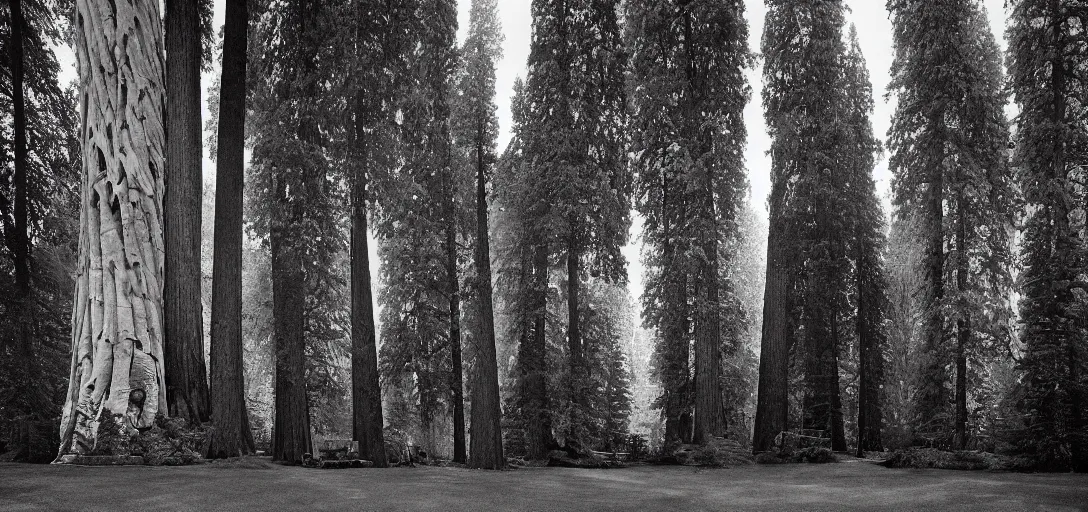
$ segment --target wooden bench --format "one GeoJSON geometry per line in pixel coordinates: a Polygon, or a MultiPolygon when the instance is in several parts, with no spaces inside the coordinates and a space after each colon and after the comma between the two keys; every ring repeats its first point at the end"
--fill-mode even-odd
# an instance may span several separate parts
{"type": "Polygon", "coordinates": [[[617,462],[625,462],[628,458],[629,454],[625,452],[612,452],[592,451],[593,455],[594,455],[608,461],[617,462]]]}
{"type": "Polygon", "coordinates": [[[328,440],[324,440],[319,448],[319,458],[324,461],[335,460],[344,460],[349,458],[349,454],[354,454],[357,458],[359,451],[359,445],[357,441],[332,439],[328,440]]]}

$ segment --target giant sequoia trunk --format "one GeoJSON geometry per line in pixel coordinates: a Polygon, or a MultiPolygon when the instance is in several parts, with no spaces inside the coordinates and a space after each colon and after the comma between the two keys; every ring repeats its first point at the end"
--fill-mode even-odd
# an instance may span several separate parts
{"type": "Polygon", "coordinates": [[[167,411],[163,363],[162,280],[164,253],[162,239],[162,174],[164,167],[162,31],[157,1],[147,0],[116,2],[101,0],[76,0],[75,45],[80,81],[83,157],[79,251],[72,322],[72,349],[70,382],[61,423],[61,454],[92,452],[96,446],[99,418],[117,422],[127,431],[151,425],[157,413],[167,411]]]}
{"type": "Polygon", "coordinates": [[[213,259],[210,365],[211,373],[211,418],[215,428],[209,441],[208,456],[217,458],[251,454],[255,449],[245,401],[242,329],[242,249],[245,94],[248,17],[247,0],[228,0],[226,5],[217,143],[217,164],[213,259]]]}
{"type": "Polygon", "coordinates": [[[298,207],[287,202],[285,187],[281,184],[276,192],[276,197],[282,204],[277,206],[274,214],[275,224],[270,233],[273,303],[275,366],[275,403],[272,451],[273,460],[296,463],[302,462],[304,453],[312,453],[305,376],[305,278],[300,251],[284,235],[282,226],[301,222],[302,215],[298,207]]]}
{"type": "Polygon", "coordinates": [[[360,456],[373,462],[376,467],[385,467],[387,463],[384,444],[382,407],[379,379],[368,243],[367,190],[369,149],[365,121],[368,114],[361,94],[356,97],[355,128],[355,154],[357,169],[351,183],[351,236],[350,247],[351,269],[351,339],[353,439],[360,443],[360,456]]]}
{"type": "Polygon", "coordinates": [[[664,350],[662,375],[665,426],[664,443],[669,448],[687,441],[690,429],[686,428],[686,418],[690,417],[690,348],[688,291],[688,279],[683,266],[683,250],[678,245],[677,225],[683,225],[687,220],[682,190],[677,187],[678,180],[674,180],[666,173],[662,182],[662,225],[664,237],[662,251],[665,263],[663,270],[664,296],[662,331],[664,350]],[[675,211],[679,213],[674,220],[675,211]]]}
{"type": "Polygon", "coordinates": [[[476,380],[472,390],[471,430],[472,434],[469,464],[472,468],[499,469],[505,467],[500,420],[501,416],[495,338],[495,333],[488,224],[488,209],[486,193],[486,180],[482,144],[477,145],[476,197],[477,243],[475,254],[477,301],[479,309],[479,345],[476,352],[476,380]]]}
{"type": "Polygon", "coordinates": [[[753,451],[760,452],[771,450],[778,434],[787,429],[788,415],[788,384],[789,354],[792,337],[790,318],[792,308],[790,304],[790,267],[786,250],[787,226],[782,216],[785,183],[776,183],[772,189],[768,246],[767,268],[757,402],[753,442],[753,451]]]}
{"type": "Polygon", "coordinates": [[[721,325],[719,300],[718,223],[713,191],[712,172],[707,170],[707,187],[703,211],[707,218],[703,220],[712,226],[703,245],[705,259],[702,263],[702,303],[696,312],[697,316],[695,348],[695,424],[693,442],[699,444],[709,442],[712,437],[723,435],[725,430],[722,392],[720,375],[721,371],[721,325]]]}
{"type": "Polygon", "coordinates": [[[166,167],[164,177],[164,228],[166,257],[164,287],[166,371],[167,395],[170,415],[197,424],[208,421],[210,416],[207,378],[204,360],[201,294],[201,201],[202,192],[200,77],[201,40],[200,19],[197,2],[192,0],[166,0],[167,98],[166,139],[166,167]]]}

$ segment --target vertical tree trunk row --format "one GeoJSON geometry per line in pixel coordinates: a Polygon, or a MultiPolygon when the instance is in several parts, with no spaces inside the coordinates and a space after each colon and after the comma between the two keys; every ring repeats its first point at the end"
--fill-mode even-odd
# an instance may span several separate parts
{"type": "Polygon", "coordinates": [[[77,0],[75,8],[75,49],[80,76],[83,159],[79,252],[73,313],[71,376],[61,423],[61,454],[84,453],[94,450],[100,414],[120,415],[124,428],[149,427],[166,403],[163,357],[162,283],[164,255],[161,224],[164,157],[162,28],[157,2],[147,0],[101,4],[93,0],[77,0]]]}
{"type": "Polygon", "coordinates": [[[230,457],[253,453],[255,448],[245,400],[242,328],[242,248],[246,79],[248,35],[248,16],[247,0],[227,0],[225,16],[217,146],[217,164],[213,258],[210,365],[211,418],[215,428],[209,442],[208,456],[215,458],[230,457]]]}
{"type": "Polygon", "coordinates": [[[164,296],[167,399],[171,416],[182,418],[194,425],[210,420],[210,410],[203,344],[203,324],[201,297],[201,205],[202,191],[200,79],[201,37],[198,4],[192,0],[166,0],[166,60],[166,136],[166,167],[164,177],[164,227],[166,258],[164,296]]]}

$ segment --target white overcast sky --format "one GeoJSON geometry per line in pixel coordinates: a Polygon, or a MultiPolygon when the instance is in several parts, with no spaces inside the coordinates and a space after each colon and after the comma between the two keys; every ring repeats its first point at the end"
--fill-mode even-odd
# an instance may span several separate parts
{"type": "MultiPolygon", "coordinates": [[[[867,60],[876,101],[873,123],[877,136],[883,138],[889,127],[894,105],[884,99],[893,54],[892,31],[884,0],[845,0],[850,9],[847,21],[856,25],[863,52],[867,60]]],[[[525,75],[531,35],[531,0],[499,0],[499,13],[505,38],[503,60],[499,63],[497,73],[497,100],[501,131],[499,145],[501,151],[510,137],[510,104],[514,80],[525,75]]],[[[761,68],[747,70],[748,78],[753,92],[751,101],[745,111],[748,139],[745,156],[751,190],[751,201],[757,212],[766,220],[766,199],[769,193],[769,176],[770,162],[766,154],[770,144],[763,120],[760,92],[762,88],[761,68]]],[[[629,273],[632,296],[638,298],[642,289],[642,267],[639,260],[638,218],[630,242],[624,251],[630,263],[629,273]]],[[[752,51],[758,51],[766,9],[762,0],[745,0],[746,14],[750,31],[749,46],[752,51]]],[[[1001,47],[1005,48],[1005,0],[984,0],[990,19],[992,29],[1001,47]]],[[[879,193],[888,205],[887,196],[890,177],[886,157],[878,163],[875,173],[879,193]]],[[[74,60],[70,48],[61,48],[59,52],[64,71],[62,79],[66,82],[75,78],[74,60]]],[[[459,0],[459,40],[466,36],[471,0],[459,0]]],[[[216,0],[214,26],[218,29],[223,23],[225,0],[216,0]]],[[[206,157],[204,163],[205,180],[211,180],[214,175],[214,164],[206,157]]],[[[202,85],[207,88],[219,70],[203,75],[202,85]]],[[[376,276],[377,255],[372,253],[371,262],[376,276]]],[[[205,120],[208,114],[205,106],[205,120]]]]}

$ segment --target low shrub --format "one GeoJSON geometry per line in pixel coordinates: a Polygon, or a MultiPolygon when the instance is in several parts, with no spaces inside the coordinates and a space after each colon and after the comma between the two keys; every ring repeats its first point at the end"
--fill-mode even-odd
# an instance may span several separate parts
{"type": "Polygon", "coordinates": [[[956,470],[1029,471],[1032,467],[1031,461],[1023,457],[1013,457],[978,451],[945,451],[932,448],[910,448],[893,452],[881,465],[891,468],[949,469],[956,470]]]}

